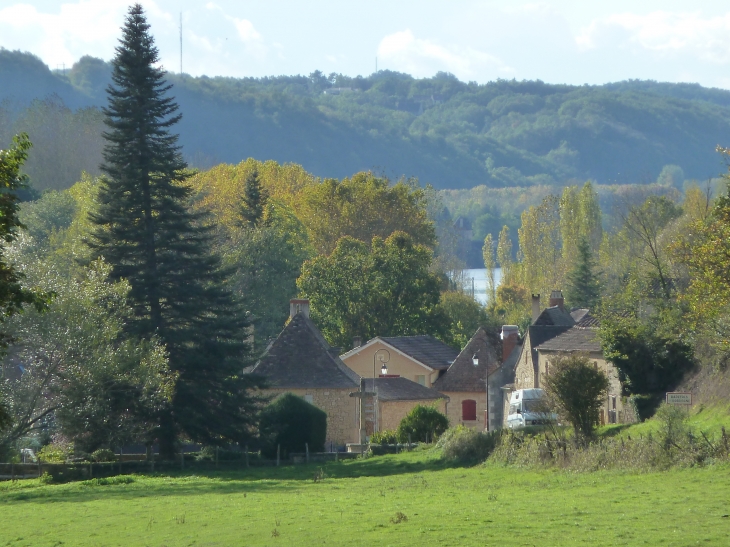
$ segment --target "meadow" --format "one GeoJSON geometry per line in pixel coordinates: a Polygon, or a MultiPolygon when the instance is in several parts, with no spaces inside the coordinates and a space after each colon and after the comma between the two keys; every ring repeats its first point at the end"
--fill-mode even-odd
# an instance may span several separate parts
{"type": "Polygon", "coordinates": [[[730,467],[726,465],[646,473],[606,472],[572,473],[556,470],[528,470],[491,465],[458,468],[441,460],[437,452],[429,448],[408,453],[334,463],[207,473],[203,475],[128,476],[56,485],[34,480],[0,483],[0,546],[65,546],[301,545],[668,545],[730,545],[730,467]]]}

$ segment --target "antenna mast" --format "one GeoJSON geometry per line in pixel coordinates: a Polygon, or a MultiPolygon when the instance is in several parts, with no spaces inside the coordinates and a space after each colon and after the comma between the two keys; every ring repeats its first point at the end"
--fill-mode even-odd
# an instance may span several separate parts
{"type": "Polygon", "coordinates": [[[182,58],[183,50],[182,27],[182,12],[180,12],[179,34],[180,46],[180,75],[182,75],[183,69],[182,70],[183,64],[182,58]]]}

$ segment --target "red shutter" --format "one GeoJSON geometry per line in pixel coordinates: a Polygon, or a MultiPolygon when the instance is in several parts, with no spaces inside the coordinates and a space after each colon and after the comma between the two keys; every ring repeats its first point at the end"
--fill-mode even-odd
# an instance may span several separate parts
{"type": "Polygon", "coordinates": [[[476,400],[462,400],[462,421],[476,421],[476,400]]]}

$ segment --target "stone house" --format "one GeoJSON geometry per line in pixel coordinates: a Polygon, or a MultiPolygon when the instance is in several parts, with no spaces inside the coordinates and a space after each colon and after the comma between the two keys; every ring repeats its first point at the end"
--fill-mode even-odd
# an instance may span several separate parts
{"type": "Polygon", "coordinates": [[[388,368],[385,375],[409,379],[425,387],[432,387],[437,378],[446,371],[456,358],[459,352],[430,335],[418,335],[416,336],[388,337],[376,337],[361,346],[356,339],[356,347],[340,356],[343,362],[358,375],[365,378],[378,377],[382,375],[382,364],[388,368]]]}
{"type": "MultiPolygon", "coordinates": [[[[418,404],[433,406],[445,415],[448,397],[434,389],[426,387],[403,377],[388,378],[364,379],[365,391],[376,393],[375,431],[395,430],[406,415],[418,404]]],[[[368,435],[373,430],[369,423],[366,427],[368,435]]],[[[372,421],[368,417],[366,413],[366,421],[372,421]]]]}
{"type": "MultiPolygon", "coordinates": [[[[541,388],[545,378],[550,372],[550,365],[557,356],[565,356],[574,353],[585,353],[597,369],[603,370],[609,378],[610,388],[600,418],[602,423],[620,423],[632,418],[626,414],[621,398],[621,387],[616,368],[604,356],[597,336],[598,320],[585,309],[574,309],[569,312],[565,309],[562,291],[552,291],[548,307],[540,311],[539,295],[533,295],[533,321],[519,344],[520,348],[514,369],[513,381],[504,385],[505,401],[505,409],[511,392],[517,389],[541,388]]],[[[504,415],[504,425],[506,426],[506,409],[504,415]]]]}
{"type": "Polygon", "coordinates": [[[614,365],[605,359],[600,342],[597,336],[598,320],[586,310],[580,310],[572,314],[577,320],[575,325],[563,333],[538,345],[536,349],[538,356],[538,373],[540,381],[544,381],[544,377],[550,373],[550,364],[559,356],[564,356],[576,353],[584,354],[589,358],[595,368],[604,372],[609,380],[609,390],[599,414],[600,424],[613,423],[623,423],[627,421],[633,421],[633,417],[626,415],[624,406],[621,396],[621,385],[617,370],[614,365]]]}
{"type": "Polygon", "coordinates": [[[504,326],[501,334],[497,331],[480,327],[443,375],[435,381],[434,388],[449,397],[446,414],[452,426],[461,425],[475,429],[490,431],[501,427],[503,420],[503,395],[502,386],[511,380],[515,362],[519,353],[517,349],[518,333],[516,326],[504,326]],[[487,416],[487,400],[489,404],[489,411],[487,416]]]}
{"type": "Polygon", "coordinates": [[[266,350],[262,358],[248,371],[265,377],[270,387],[263,392],[274,397],[286,393],[291,393],[300,396],[327,413],[327,446],[342,446],[349,442],[356,442],[359,437],[359,399],[351,397],[350,393],[359,390],[360,378],[340,360],[337,349],[330,346],[309,317],[309,304],[307,300],[291,300],[290,321],[266,350]]]}

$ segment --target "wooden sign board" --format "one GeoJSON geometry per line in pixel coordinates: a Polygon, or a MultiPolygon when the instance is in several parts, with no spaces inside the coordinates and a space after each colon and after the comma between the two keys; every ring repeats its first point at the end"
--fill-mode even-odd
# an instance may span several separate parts
{"type": "Polygon", "coordinates": [[[672,405],[692,406],[692,396],[691,392],[666,392],[666,403],[672,405]]]}

